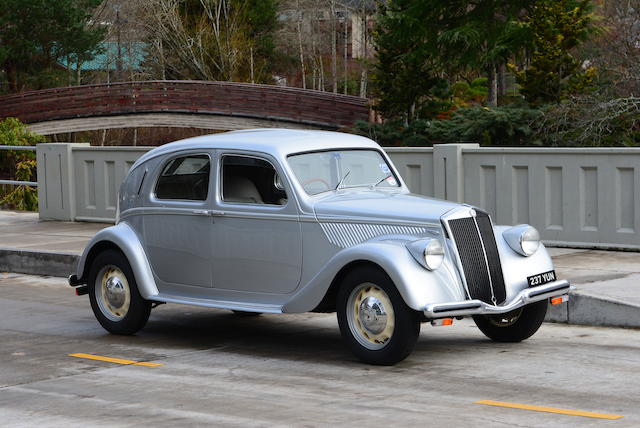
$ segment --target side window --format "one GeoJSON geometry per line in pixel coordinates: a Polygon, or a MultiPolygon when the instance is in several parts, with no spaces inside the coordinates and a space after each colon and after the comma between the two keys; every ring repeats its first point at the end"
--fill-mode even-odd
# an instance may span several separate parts
{"type": "Polygon", "coordinates": [[[156,184],[155,193],[157,199],[172,200],[186,200],[203,201],[207,199],[209,183],[210,169],[210,160],[208,155],[190,155],[172,159],[165,164],[159,177],[156,184]]]}
{"type": "Polygon", "coordinates": [[[269,162],[257,158],[241,156],[225,155],[222,159],[222,198],[223,202],[273,205],[285,205],[287,201],[287,196],[281,180],[273,166],[269,162]]]}

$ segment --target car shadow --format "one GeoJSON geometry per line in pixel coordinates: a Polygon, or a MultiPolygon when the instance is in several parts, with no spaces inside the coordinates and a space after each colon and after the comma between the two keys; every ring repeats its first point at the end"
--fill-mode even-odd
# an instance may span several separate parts
{"type": "MultiPolygon", "coordinates": [[[[315,362],[332,364],[359,363],[341,339],[335,314],[264,314],[257,316],[240,316],[229,311],[168,305],[155,310],[146,327],[134,337],[109,336],[107,340],[112,343],[156,347],[174,351],[200,351],[251,356],[257,358],[315,362]]],[[[454,352],[458,355],[477,352],[479,348],[494,349],[498,345],[487,340],[478,330],[461,336],[451,331],[451,335],[430,334],[429,325],[425,324],[412,356],[395,367],[408,367],[430,363],[424,360],[446,360],[448,354],[454,352]]]]}

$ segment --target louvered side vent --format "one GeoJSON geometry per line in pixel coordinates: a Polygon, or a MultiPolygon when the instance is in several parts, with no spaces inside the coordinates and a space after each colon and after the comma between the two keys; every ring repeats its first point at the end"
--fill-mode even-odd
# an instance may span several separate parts
{"type": "Polygon", "coordinates": [[[486,213],[477,211],[477,216],[452,220],[448,222],[461,262],[471,299],[478,299],[487,303],[494,303],[493,299],[495,295],[495,303],[499,304],[504,302],[506,294],[504,279],[492,225],[489,217],[486,213]]]}

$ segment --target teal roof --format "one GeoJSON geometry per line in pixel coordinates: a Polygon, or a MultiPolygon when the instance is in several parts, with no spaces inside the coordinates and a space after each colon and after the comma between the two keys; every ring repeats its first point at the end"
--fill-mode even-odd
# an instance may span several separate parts
{"type": "MultiPolygon", "coordinates": [[[[83,62],[81,65],[81,71],[105,70],[115,71],[116,69],[118,54],[118,43],[109,41],[101,43],[100,47],[102,52],[97,55],[90,61],[83,62]]],[[[147,55],[147,50],[148,44],[143,42],[121,42],[121,46],[122,70],[140,70],[147,55]]],[[[59,63],[67,68],[67,62],[64,58],[59,63]]],[[[71,68],[75,70],[76,64],[71,62],[71,68]]]]}

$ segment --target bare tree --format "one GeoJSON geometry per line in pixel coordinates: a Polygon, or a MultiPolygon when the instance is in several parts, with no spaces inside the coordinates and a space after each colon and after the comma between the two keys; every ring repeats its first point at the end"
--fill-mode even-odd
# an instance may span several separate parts
{"type": "Polygon", "coordinates": [[[151,48],[155,51],[156,56],[161,59],[163,68],[180,77],[207,80],[233,80],[237,77],[244,62],[249,62],[252,46],[247,34],[244,10],[247,2],[233,3],[229,0],[199,0],[203,13],[199,16],[187,16],[181,9],[181,0],[142,0],[142,17],[149,33],[155,35],[151,48]]]}
{"type": "Polygon", "coordinates": [[[337,45],[336,47],[337,39],[337,25],[336,8],[336,4],[335,0],[330,0],[331,40],[331,65],[332,83],[332,87],[333,93],[338,93],[337,58],[337,45]]]}

